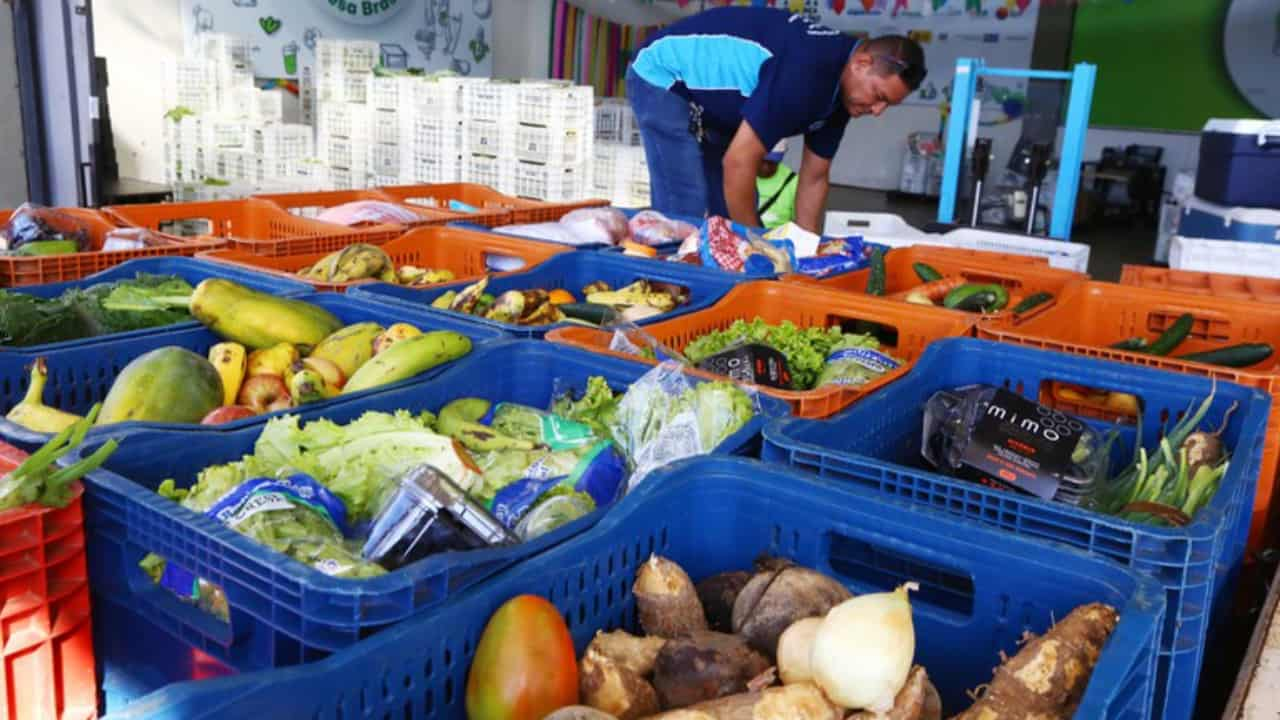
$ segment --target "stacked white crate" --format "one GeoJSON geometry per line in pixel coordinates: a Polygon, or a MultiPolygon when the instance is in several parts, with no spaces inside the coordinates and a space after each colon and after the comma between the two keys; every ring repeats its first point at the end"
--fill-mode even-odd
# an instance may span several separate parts
{"type": "Polygon", "coordinates": [[[412,86],[411,150],[410,183],[454,183],[463,180],[463,143],[462,126],[464,115],[464,92],[466,85],[481,81],[448,75],[424,78],[412,86]]]}
{"type": "Polygon", "coordinates": [[[590,193],[594,138],[594,103],[592,87],[563,83],[523,83],[518,89],[517,106],[515,194],[522,197],[551,201],[572,201],[584,199],[590,193]]]}
{"type": "Polygon", "coordinates": [[[651,203],[647,179],[648,174],[643,148],[623,143],[596,141],[593,153],[591,195],[609,199],[613,205],[624,207],[646,207],[651,203]],[[645,182],[636,182],[641,178],[645,182]]]}
{"type": "Polygon", "coordinates": [[[320,159],[330,168],[330,176],[334,183],[334,189],[349,189],[362,188],[367,185],[368,167],[368,145],[370,129],[369,109],[366,104],[338,102],[322,102],[319,106],[319,119],[317,137],[317,148],[320,159]]]}
{"type": "Polygon", "coordinates": [[[316,41],[315,78],[316,101],[320,104],[332,102],[367,103],[373,69],[377,66],[380,55],[380,44],[373,41],[357,41],[321,38],[316,41]]]}
{"type": "Polygon", "coordinates": [[[422,77],[405,75],[372,77],[368,100],[370,120],[369,171],[374,185],[391,185],[412,182],[413,158],[413,143],[415,86],[423,82],[422,77]]]}
{"type": "Polygon", "coordinates": [[[464,164],[463,175],[465,181],[487,185],[503,193],[512,194],[515,189],[515,138],[519,95],[522,83],[505,79],[464,83],[462,95],[463,121],[462,135],[464,164]]]}
{"type": "Polygon", "coordinates": [[[170,184],[184,182],[198,182],[204,178],[206,170],[203,128],[203,122],[198,115],[180,115],[166,118],[164,122],[164,139],[163,148],[164,158],[165,182],[170,184]]]}
{"type": "Polygon", "coordinates": [[[598,142],[606,142],[637,146],[641,145],[641,137],[634,113],[628,101],[621,98],[604,98],[597,103],[595,109],[595,137],[598,142]]]}

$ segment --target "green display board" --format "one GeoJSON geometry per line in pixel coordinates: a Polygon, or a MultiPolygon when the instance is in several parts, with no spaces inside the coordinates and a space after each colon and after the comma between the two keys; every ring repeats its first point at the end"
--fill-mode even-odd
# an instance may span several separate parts
{"type": "Polygon", "coordinates": [[[1237,90],[1227,70],[1223,52],[1223,23],[1229,0],[1093,0],[1080,3],[1076,10],[1071,62],[1090,62],[1099,66],[1091,116],[1092,125],[1148,129],[1199,131],[1208,118],[1250,118],[1261,117],[1237,90]]]}

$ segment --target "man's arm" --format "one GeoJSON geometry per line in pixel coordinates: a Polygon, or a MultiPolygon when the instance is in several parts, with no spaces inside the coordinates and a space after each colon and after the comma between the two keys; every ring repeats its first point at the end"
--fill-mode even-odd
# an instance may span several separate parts
{"type": "Polygon", "coordinates": [[[756,181],[760,166],[767,150],[753,128],[745,120],[740,125],[726,152],[723,162],[724,193],[731,220],[749,227],[761,227],[756,204],[756,181]]]}
{"type": "Polygon", "coordinates": [[[829,188],[829,172],[831,161],[816,154],[806,144],[803,157],[797,179],[795,221],[801,227],[811,232],[820,233],[822,212],[825,206],[829,188]]]}

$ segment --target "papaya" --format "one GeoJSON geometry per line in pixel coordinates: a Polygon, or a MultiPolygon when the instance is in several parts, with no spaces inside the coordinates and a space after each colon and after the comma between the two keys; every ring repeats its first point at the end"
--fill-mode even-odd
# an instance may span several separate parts
{"type": "Polygon", "coordinates": [[[562,616],[555,606],[544,598],[533,595],[520,595],[504,603],[491,617],[480,638],[467,680],[465,703],[467,718],[471,720],[540,720],[559,708],[577,704],[579,695],[578,669],[573,640],[562,616]]]}
{"type": "Polygon", "coordinates": [[[248,288],[223,278],[208,278],[197,285],[190,299],[190,312],[198,320],[223,339],[240,343],[251,349],[262,349],[285,343],[311,349],[343,326],[342,321],[324,309],[301,300],[277,297],[248,288]]]}
{"type": "Polygon", "coordinates": [[[134,421],[198,424],[209,412],[222,405],[224,392],[221,377],[215,367],[205,357],[180,347],[162,347],[141,355],[126,365],[112,385],[104,401],[98,419],[98,425],[134,421]]]}

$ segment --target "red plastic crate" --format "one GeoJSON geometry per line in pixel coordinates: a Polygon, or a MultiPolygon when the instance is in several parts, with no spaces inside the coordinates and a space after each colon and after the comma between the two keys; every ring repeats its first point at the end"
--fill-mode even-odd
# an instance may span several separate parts
{"type": "MultiPolygon", "coordinates": [[[[193,232],[194,236],[260,255],[271,256],[333,251],[357,242],[382,244],[402,234],[405,228],[400,225],[376,225],[351,228],[295,216],[269,201],[253,198],[183,203],[162,203],[113,206],[104,208],[103,212],[122,224],[172,234],[183,224],[201,227],[193,232]]],[[[205,245],[200,251],[216,249],[205,245]]]]}
{"type": "Polygon", "coordinates": [[[570,211],[581,208],[608,206],[609,201],[598,199],[561,203],[536,201],[505,195],[484,185],[469,183],[382,186],[379,191],[395,198],[402,203],[421,206],[447,208],[450,200],[456,200],[479,209],[478,213],[455,213],[454,219],[494,227],[509,224],[525,224],[557,221],[570,211]]]}
{"type": "MultiPolygon", "coordinates": [[[[17,287],[77,280],[133,259],[163,256],[190,256],[220,247],[224,242],[211,238],[182,238],[166,235],[161,237],[162,244],[141,249],[104,252],[100,250],[108,233],[120,227],[107,215],[96,210],[71,207],[67,208],[51,208],[57,212],[46,219],[54,229],[64,232],[87,231],[93,251],[32,257],[0,256],[0,287],[17,287]]],[[[6,226],[15,210],[0,211],[0,226],[6,226]]]]}
{"type": "MultiPolygon", "coordinates": [[[[0,513],[0,709],[7,720],[82,720],[97,717],[97,691],[81,500],[83,490],[77,482],[73,501],[65,508],[21,508],[0,513]]],[[[27,457],[14,447],[0,444],[0,473],[8,473],[27,457]]]]}

